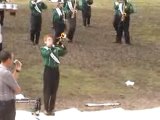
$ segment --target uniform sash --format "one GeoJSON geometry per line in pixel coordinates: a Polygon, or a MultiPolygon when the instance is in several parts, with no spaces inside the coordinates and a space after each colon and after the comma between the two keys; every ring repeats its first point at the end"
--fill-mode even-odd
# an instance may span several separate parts
{"type": "Polygon", "coordinates": [[[67,2],[70,10],[72,11],[73,10],[73,6],[71,1],[69,1],[67,2]]]}
{"type": "Polygon", "coordinates": [[[37,0],[37,2],[36,2],[32,0],[31,0],[31,4],[35,5],[34,8],[37,12],[41,14],[42,12],[40,9],[37,4],[40,2],[41,2],[41,0],[37,0]]]}
{"type": "Polygon", "coordinates": [[[36,2],[35,7],[35,9],[37,12],[42,13],[37,4],[36,2]]]}
{"type": "Polygon", "coordinates": [[[124,4],[123,3],[119,3],[119,9],[121,13],[122,15],[123,13],[123,6],[124,4]]]}
{"type": "Polygon", "coordinates": [[[63,14],[61,10],[59,9],[61,8],[56,8],[56,10],[59,16],[62,16],[63,14]]]}

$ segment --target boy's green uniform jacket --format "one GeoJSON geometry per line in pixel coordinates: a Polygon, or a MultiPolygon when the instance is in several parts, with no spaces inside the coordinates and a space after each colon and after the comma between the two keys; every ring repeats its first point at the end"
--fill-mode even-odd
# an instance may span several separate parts
{"type": "Polygon", "coordinates": [[[37,2],[39,3],[33,4],[30,2],[33,0],[30,0],[29,5],[29,6],[31,10],[32,15],[38,16],[39,14],[40,16],[43,9],[47,9],[47,5],[42,2],[37,2]],[[37,11],[36,7],[39,7],[37,8],[41,11],[37,11]]]}
{"type": "Polygon", "coordinates": [[[53,53],[56,57],[57,58],[59,59],[60,56],[64,56],[67,52],[66,48],[65,47],[57,46],[56,46],[49,48],[46,46],[42,47],[41,47],[40,51],[41,49],[41,54],[42,56],[44,65],[52,68],[55,68],[59,66],[59,62],[58,64],[51,56],[51,53],[53,53]]]}

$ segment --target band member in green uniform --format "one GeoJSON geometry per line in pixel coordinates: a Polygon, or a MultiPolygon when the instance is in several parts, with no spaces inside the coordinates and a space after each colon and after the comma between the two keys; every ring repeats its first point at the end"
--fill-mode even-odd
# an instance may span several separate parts
{"type": "Polygon", "coordinates": [[[131,44],[130,41],[129,27],[130,23],[130,14],[134,13],[133,5],[126,0],[118,0],[120,1],[115,4],[115,9],[117,13],[116,13],[118,17],[115,18],[115,22],[116,20],[114,27],[115,25],[115,30],[117,31],[116,42],[117,43],[121,43],[122,41],[123,31],[124,33],[125,43],[127,44],[131,44]]]}
{"type": "Polygon", "coordinates": [[[77,2],[79,1],[75,0],[67,0],[67,1],[64,7],[65,11],[68,24],[67,29],[68,30],[67,33],[67,37],[69,40],[69,42],[72,42],[73,40],[74,35],[76,28],[76,21],[77,7],[77,2]]]}
{"type": "Polygon", "coordinates": [[[65,30],[65,14],[63,8],[64,1],[62,0],[58,0],[56,9],[53,9],[53,18],[52,16],[53,29],[55,30],[54,39],[55,39],[61,36],[61,35],[65,30]]]}
{"type": "Polygon", "coordinates": [[[30,1],[29,5],[30,3],[31,15],[31,22],[30,20],[31,24],[30,37],[30,39],[34,46],[35,45],[39,43],[39,41],[41,28],[42,20],[42,11],[43,9],[47,9],[47,5],[43,2],[41,1],[43,0],[30,0],[30,1]]]}
{"type": "Polygon", "coordinates": [[[88,26],[90,26],[91,12],[91,5],[93,4],[93,0],[81,0],[82,2],[82,12],[83,24],[85,27],[88,26]]]}
{"type": "Polygon", "coordinates": [[[57,89],[58,89],[60,76],[59,69],[59,65],[60,63],[59,58],[60,56],[64,56],[66,53],[66,47],[62,44],[58,44],[57,46],[55,39],[53,41],[53,37],[50,35],[46,35],[44,38],[44,42],[45,46],[41,47],[41,53],[43,60],[44,64],[45,68],[44,66],[43,82],[43,86],[44,102],[45,114],[48,115],[54,115],[54,111],[56,99],[57,89]]]}

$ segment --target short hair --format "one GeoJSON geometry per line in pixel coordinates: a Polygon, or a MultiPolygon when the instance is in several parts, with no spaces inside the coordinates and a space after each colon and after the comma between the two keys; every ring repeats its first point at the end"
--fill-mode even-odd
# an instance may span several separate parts
{"type": "Polygon", "coordinates": [[[47,39],[49,37],[53,39],[53,43],[55,43],[56,40],[55,39],[52,34],[48,34],[44,36],[43,41],[45,42],[47,39]]]}
{"type": "Polygon", "coordinates": [[[7,61],[7,60],[12,58],[12,54],[9,52],[7,51],[3,51],[3,49],[0,53],[0,62],[4,62],[7,61]]]}

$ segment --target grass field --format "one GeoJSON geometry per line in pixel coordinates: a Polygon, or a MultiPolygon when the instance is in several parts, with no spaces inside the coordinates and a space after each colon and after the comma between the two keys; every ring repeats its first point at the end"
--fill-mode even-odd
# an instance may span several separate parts
{"type": "MultiPolygon", "coordinates": [[[[77,27],[75,35],[74,44],[67,44],[68,54],[61,59],[60,72],[61,70],[61,79],[57,99],[57,104],[56,109],[62,109],[68,107],[75,106],[84,109],[88,109],[83,106],[85,102],[96,102],[119,101],[122,107],[130,109],[138,109],[159,106],[160,94],[159,95],[160,87],[160,83],[159,79],[160,75],[160,40],[160,33],[159,35],[160,27],[159,15],[160,5],[158,0],[147,1],[143,0],[132,0],[132,3],[135,5],[136,13],[132,15],[130,29],[132,46],[114,44],[115,36],[115,32],[112,25],[113,15],[113,1],[109,0],[94,0],[92,16],[91,27],[83,29],[80,10],[78,13],[77,22],[77,27]],[[129,88],[125,86],[125,81],[132,80],[136,83],[134,88],[129,88]]],[[[42,82],[43,66],[39,50],[35,47],[31,45],[29,40],[30,12],[28,5],[28,1],[20,0],[15,1],[19,4],[19,9],[16,17],[10,16],[8,12],[6,12],[5,19],[5,24],[3,30],[5,49],[13,51],[18,59],[20,59],[23,63],[23,70],[21,74],[19,82],[25,95],[33,98],[37,96],[42,96],[42,82]]],[[[43,22],[41,36],[41,40],[45,34],[52,33],[51,25],[52,5],[48,3],[49,7],[48,10],[43,12],[43,22]]],[[[42,46],[42,39],[39,45],[42,46]]]]}

